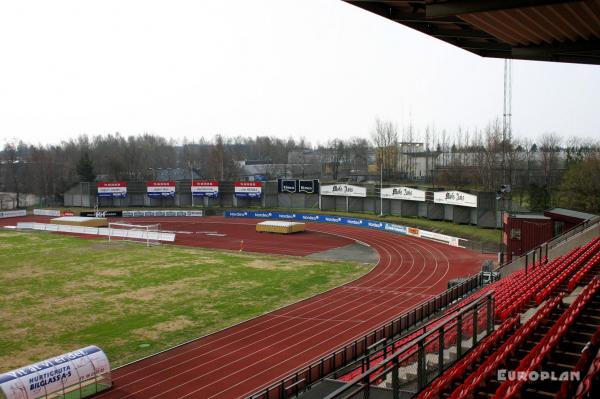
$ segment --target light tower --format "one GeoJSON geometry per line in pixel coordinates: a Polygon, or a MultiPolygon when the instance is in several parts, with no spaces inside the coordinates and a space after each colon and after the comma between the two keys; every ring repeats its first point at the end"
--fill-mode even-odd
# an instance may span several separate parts
{"type": "Polygon", "coordinates": [[[503,171],[502,175],[503,177],[502,184],[507,184],[506,167],[506,153],[507,149],[506,146],[507,140],[512,141],[512,111],[511,107],[512,99],[512,60],[505,59],[504,64],[504,95],[503,116],[502,139],[502,167],[503,171]]]}
{"type": "Polygon", "coordinates": [[[512,211],[511,198],[511,187],[509,183],[513,179],[507,179],[506,164],[507,141],[512,142],[512,112],[511,108],[512,96],[512,60],[505,59],[504,64],[504,94],[503,115],[502,138],[502,181],[496,197],[497,211],[498,209],[498,203],[501,199],[500,209],[501,233],[500,246],[499,263],[504,263],[504,243],[502,239],[504,228],[504,220],[505,202],[507,198],[509,201],[508,211],[512,211]]]}

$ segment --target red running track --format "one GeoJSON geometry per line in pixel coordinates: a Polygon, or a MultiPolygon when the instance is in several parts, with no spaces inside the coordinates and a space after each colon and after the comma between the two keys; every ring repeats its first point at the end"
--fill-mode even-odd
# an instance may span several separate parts
{"type": "MultiPolygon", "coordinates": [[[[113,373],[114,388],[96,397],[105,399],[198,398],[206,399],[246,397],[354,339],[361,336],[419,303],[444,290],[449,279],[478,272],[485,256],[471,251],[421,239],[384,232],[336,225],[308,223],[309,232],[339,235],[369,244],[380,255],[379,263],[370,273],[350,283],[316,296],[117,369],[113,373]]],[[[202,222],[174,222],[173,218],[152,220],[161,223],[162,229],[197,231],[208,230],[206,221],[216,222],[215,226],[234,223],[242,230],[245,225],[255,226],[257,220],[206,218],[202,222]]],[[[274,242],[256,250],[272,253],[279,244],[274,242]]],[[[184,234],[179,234],[177,241],[184,240],[184,234]]],[[[272,241],[271,235],[258,234],[272,241]]],[[[188,245],[194,242],[190,237],[188,245]]]]}
{"type": "MultiPolygon", "coordinates": [[[[373,329],[411,307],[445,289],[448,279],[478,272],[483,256],[470,251],[420,239],[364,229],[324,224],[307,224],[308,230],[315,232],[339,234],[370,244],[379,254],[381,260],[372,272],[349,284],[194,341],[184,345],[115,370],[113,374],[115,387],[99,398],[201,398],[205,399],[246,397],[260,389],[373,329]]],[[[210,218],[215,222],[255,225],[256,220],[210,218]]],[[[163,230],[168,221],[161,222],[163,230]]]]}
{"type": "MultiPolygon", "coordinates": [[[[161,223],[161,231],[172,231],[176,233],[176,239],[175,244],[180,245],[232,250],[239,250],[242,245],[245,252],[255,252],[299,256],[303,256],[332,249],[351,244],[354,240],[340,236],[316,231],[308,231],[302,234],[291,235],[260,233],[256,233],[255,228],[256,221],[251,224],[230,219],[225,224],[223,218],[215,218],[215,222],[207,222],[207,218],[170,218],[131,218],[121,219],[112,217],[110,221],[119,221],[137,224],[144,224],[161,223]]],[[[51,218],[46,216],[27,216],[25,217],[6,219],[1,225],[15,226],[19,222],[30,222],[49,223],[51,218]]],[[[98,239],[98,236],[64,233],[56,233],[91,239],[98,239]]]]}

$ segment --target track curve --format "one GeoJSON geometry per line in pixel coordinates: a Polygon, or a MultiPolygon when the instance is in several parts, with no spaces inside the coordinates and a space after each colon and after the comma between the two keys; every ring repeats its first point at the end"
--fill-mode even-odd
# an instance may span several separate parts
{"type": "MultiPolygon", "coordinates": [[[[313,232],[338,235],[369,244],[379,255],[379,262],[371,272],[352,282],[345,285],[153,356],[116,369],[113,373],[114,388],[96,397],[105,399],[196,398],[210,399],[246,397],[348,342],[361,336],[413,306],[444,290],[448,279],[478,272],[484,256],[471,251],[417,238],[361,228],[307,222],[307,229],[313,232]]],[[[233,219],[213,217],[204,220],[216,223],[230,223],[233,219]]],[[[190,228],[204,223],[190,223],[188,218],[179,228],[190,228]]],[[[235,219],[235,223],[254,224],[259,220],[235,219]]],[[[174,222],[173,218],[152,220],[165,225],[174,222]]]]}

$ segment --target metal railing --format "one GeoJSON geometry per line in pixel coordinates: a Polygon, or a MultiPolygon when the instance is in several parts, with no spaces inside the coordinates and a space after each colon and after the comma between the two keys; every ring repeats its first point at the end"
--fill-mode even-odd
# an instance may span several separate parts
{"type": "Polygon", "coordinates": [[[456,301],[484,285],[483,273],[478,273],[463,282],[412,308],[396,318],[360,338],[353,341],[339,349],[311,364],[291,374],[285,378],[252,395],[247,399],[282,399],[294,397],[325,377],[369,354],[373,347],[394,339],[407,332],[456,301]]]}
{"type": "Polygon", "coordinates": [[[494,330],[494,292],[490,291],[467,306],[449,319],[403,346],[378,364],[356,377],[324,398],[327,399],[369,398],[372,392],[379,390],[389,393],[390,389],[393,399],[400,399],[400,392],[415,394],[424,388],[494,330]]]}
{"type": "Polygon", "coordinates": [[[564,242],[568,241],[572,237],[586,230],[592,226],[600,223],[600,217],[597,217],[590,219],[583,222],[569,230],[558,236],[552,239],[545,244],[550,249],[555,247],[564,242]]]}

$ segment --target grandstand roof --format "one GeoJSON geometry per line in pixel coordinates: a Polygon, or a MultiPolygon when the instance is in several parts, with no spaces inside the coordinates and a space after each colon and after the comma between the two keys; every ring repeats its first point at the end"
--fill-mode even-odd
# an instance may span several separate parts
{"type": "Polygon", "coordinates": [[[559,215],[577,219],[586,220],[594,219],[597,216],[593,214],[572,210],[561,208],[554,208],[546,211],[543,213],[546,214],[559,215]]]}
{"type": "Polygon", "coordinates": [[[594,64],[600,65],[600,0],[422,0],[418,1],[396,0],[381,1],[371,0],[343,0],[349,3],[484,57],[594,64]]]}
{"type": "Polygon", "coordinates": [[[527,220],[533,219],[546,220],[550,220],[550,217],[545,216],[541,214],[529,213],[516,213],[512,214],[511,212],[510,216],[511,218],[522,219],[529,219],[527,220]]]}

